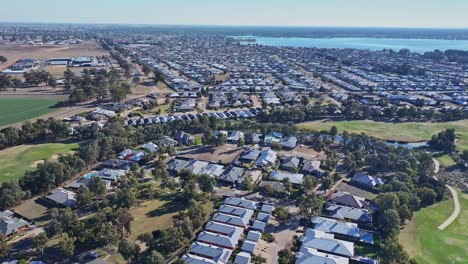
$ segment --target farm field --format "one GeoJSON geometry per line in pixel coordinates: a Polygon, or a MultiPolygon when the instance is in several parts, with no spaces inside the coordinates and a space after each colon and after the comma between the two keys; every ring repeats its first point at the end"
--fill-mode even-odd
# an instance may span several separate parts
{"type": "Polygon", "coordinates": [[[78,147],[78,143],[65,144],[61,143],[45,143],[47,144],[33,145],[22,145],[5,149],[0,151],[0,183],[10,180],[16,180],[23,176],[27,170],[33,170],[35,165],[44,160],[53,159],[57,155],[71,152],[78,147]]]}
{"type": "Polygon", "coordinates": [[[468,263],[468,249],[466,246],[468,243],[468,230],[466,226],[468,223],[468,195],[457,190],[461,208],[461,212],[456,220],[444,230],[439,230],[437,227],[445,221],[451,214],[454,208],[453,198],[421,210],[415,213],[412,220],[406,224],[405,228],[401,232],[399,238],[406,251],[420,263],[436,264],[437,263],[468,263]]]}
{"type": "Polygon", "coordinates": [[[333,125],[336,126],[339,132],[347,131],[351,133],[365,133],[378,139],[411,142],[423,141],[430,139],[432,135],[448,128],[453,128],[456,130],[457,138],[457,147],[462,150],[468,149],[468,120],[440,123],[432,123],[428,122],[424,123],[409,122],[405,123],[393,123],[377,122],[366,120],[361,120],[357,121],[340,121],[334,122],[320,121],[304,122],[296,125],[299,129],[310,130],[329,130],[333,125]]]}
{"type": "Polygon", "coordinates": [[[10,96],[6,97],[0,97],[0,127],[9,125],[14,124],[18,122],[24,121],[32,118],[39,117],[58,110],[58,108],[52,108],[55,104],[61,101],[61,97],[46,98],[42,97],[38,98],[28,97],[13,97],[10,96]]]}

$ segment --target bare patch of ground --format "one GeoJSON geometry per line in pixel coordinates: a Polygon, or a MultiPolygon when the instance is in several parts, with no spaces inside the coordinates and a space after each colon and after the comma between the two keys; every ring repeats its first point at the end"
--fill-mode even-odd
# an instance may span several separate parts
{"type": "Polygon", "coordinates": [[[236,146],[236,145],[227,144],[222,146],[216,147],[212,147],[196,146],[187,148],[182,150],[178,152],[177,156],[196,159],[201,160],[212,162],[219,162],[223,164],[231,164],[235,158],[241,154],[243,150],[242,148],[236,146]]]}

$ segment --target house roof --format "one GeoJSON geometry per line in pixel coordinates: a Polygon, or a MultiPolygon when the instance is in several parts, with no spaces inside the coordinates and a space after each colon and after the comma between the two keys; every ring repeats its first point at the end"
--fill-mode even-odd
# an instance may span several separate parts
{"type": "Polygon", "coordinates": [[[185,264],[215,264],[218,263],[210,259],[195,255],[191,254],[186,254],[181,257],[185,264]]]}
{"type": "Polygon", "coordinates": [[[334,219],[330,219],[322,217],[314,217],[311,221],[314,226],[314,229],[329,233],[337,234],[358,238],[360,237],[360,230],[357,225],[358,224],[348,222],[344,222],[338,221],[334,219]]]}
{"type": "Polygon", "coordinates": [[[159,148],[158,145],[155,144],[151,142],[147,143],[146,143],[139,146],[138,147],[142,149],[147,149],[152,152],[155,153],[159,152],[159,148]]]}
{"type": "Polygon", "coordinates": [[[248,149],[243,152],[243,153],[240,157],[240,159],[245,160],[251,161],[255,161],[258,157],[260,155],[260,151],[255,149],[248,149]]]}
{"type": "Polygon", "coordinates": [[[304,160],[302,170],[306,172],[309,172],[320,171],[320,167],[321,161],[317,160],[304,160]]]}
{"type": "Polygon", "coordinates": [[[285,157],[281,158],[281,167],[289,169],[295,169],[299,167],[300,159],[296,157],[285,157]]]}
{"type": "Polygon", "coordinates": [[[257,161],[256,160],[256,165],[262,167],[271,166],[275,164],[277,157],[277,153],[274,151],[270,149],[265,149],[260,152],[260,155],[257,161]]]}
{"type": "Polygon", "coordinates": [[[260,232],[251,230],[251,231],[248,232],[246,240],[257,242],[260,240],[261,234],[260,232]]]}
{"type": "Polygon", "coordinates": [[[107,169],[107,168],[98,172],[96,176],[97,176],[105,180],[116,181],[127,173],[125,172],[127,171],[121,170],[107,169]]]}
{"type": "Polygon", "coordinates": [[[251,217],[254,213],[254,211],[250,209],[236,207],[228,205],[222,204],[224,205],[221,205],[218,211],[224,214],[226,214],[241,217],[248,217],[249,220],[251,217]]]}
{"type": "Polygon", "coordinates": [[[196,175],[200,174],[209,164],[210,163],[205,161],[191,160],[184,169],[189,171],[196,175]]]}
{"type": "Polygon", "coordinates": [[[246,252],[252,255],[253,255],[254,251],[255,251],[256,243],[256,242],[245,240],[242,245],[241,250],[244,252],[246,252]]]}
{"type": "Polygon", "coordinates": [[[234,264],[249,264],[251,259],[251,255],[249,253],[245,252],[241,252],[237,254],[235,260],[234,259],[234,264]]]}
{"type": "Polygon", "coordinates": [[[190,164],[191,160],[187,160],[175,158],[167,162],[166,166],[168,171],[169,170],[174,171],[178,173],[179,172],[184,169],[184,168],[190,164]]]}
{"type": "Polygon", "coordinates": [[[270,214],[268,214],[260,212],[261,213],[258,213],[256,220],[263,222],[268,223],[270,216],[270,214]]]}
{"type": "Polygon", "coordinates": [[[359,197],[346,192],[338,191],[333,194],[332,197],[331,201],[335,203],[344,205],[357,208],[362,208],[366,207],[368,203],[365,200],[365,198],[359,197]]]}
{"type": "Polygon", "coordinates": [[[223,264],[228,263],[230,257],[232,253],[232,250],[227,249],[218,247],[204,243],[200,242],[194,242],[191,246],[189,252],[191,252],[189,253],[197,256],[206,258],[213,261],[214,263],[218,263],[223,264]]]}
{"type": "Polygon", "coordinates": [[[237,239],[238,240],[242,234],[243,233],[243,229],[239,227],[222,223],[211,221],[206,224],[205,229],[207,231],[227,236],[235,240],[237,239]]]}
{"type": "Polygon", "coordinates": [[[206,231],[202,231],[198,236],[197,240],[200,241],[213,245],[225,248],[232,249],[236,247],[238,242],[238,239],[233,238],[223,235],[210,232],[206,231]]]}
{"type": "Polygon", "coordinates": [[[272,171],[269,176],[270,180],[283,181],[284,179],[288,179],[290,183],[299,185],[303,183],[303,181],[304,175],[302,174],[297,173],[293,173],[278,171],[272,171]]]}
{"type": "Polygon", "coordinates": [[[335,239],[333,234],[329,234],[322,231],[312,229],[308,228],[306,232],[302,238],[301,237],[302,246],[308,248],[313,248],[323,252],[326,252],[343,256],[351,257],[354,256],[354,243],[341,240],[335,239]]]}
{"type": "Polygon", "coordinates": [[[230,205],[243,208],[254,210],[257,209],[257,203],[253,201],[247,200],[240,198],[233,197],[229,197],[225,199],[224,204],[230,205]]]}
{"type": "Polygon", "coordinates": [[[349,263],[349,259],[345,257],[337,256],[332,254],[320,252],[317,249],[304,247],[305,246],[301,246],[300,250],[296,255],[296,264],[347,264],[349,263]]]}
{"type": "Polygon", "coordinates": [[[224,214],[222,213],[216,212],[213,216],[211,220],[213,221],[236,226],[245,228],[248,226],[250,218],[247,218],[252,215],[245,215],[242,217],[224,214]]]}
{"type": "Polygon", "coordinates": [[[220,176],[224,171],[224,166],[216,164],[210,163],[199,173],[201,174],[205,174],[216,178],[220,176]]]}
{"type": "Polygon", "coordinates": [[[367,174],[360,173],[356,173],[352,179],[352,182],[358,183],[366,186],[373,187],[382,185],[386,182],[383,179],[375,176],[371,176],[367,174]]]}
{"type": "Polygon", "coordinates": [[[283,147],[288,148],[295,148],[297,144],[297,140],[298,141],[296,137],[287,137],[283,139],[278,143],[283,147]]]}
{"type": "Polygon", "coordinates": [[[345,206],[344,206],[332,204],[326,206],[325,210],[328,212],[328,216],[338,219],[342,220],[347,219],[358,222],[371,223],[372,221],[372,215],[368,210],[356,208],[345,206]]]}
{"type": "Polygon", "coordinates": [[[273,189],[272,190],[278,193],[287,193],[287,191],[282,182],[274,181],[262,181],[259,183],[259,187],[262,188],[267,187],[265,186],[269,186],[273,189]]]}
{"type": "Polygon", "coordinates": [[[230,166],[218,177],[218,180],[222,180],[228,182],[233,183],[237,182],[244,172],[246,170],[238,167],[230,166]]]}
{"type": "Polygon", "coordinates": [[[6,211],[0,212],[0,233],[4,235],[4,236],[8,236],[15,233],[21,228],[29,225],[30,224],[26,221],[20,218],[15,217],[13,212],[8,210],[4,210],[6,211]]]}
{"type": "Polygon", "coordinates": [[[272,205],[267,204],[263,204],[260,210],[262,212],[270,214],[273,212],[274,208],[274,206],[272,205]]]}
{"type": "Polygon", "coordinates": [[[64,189],[60,187],[52,191],[52,192],[47,198],[59,204],[69,207],[71,207],[75,205],[77,201],[76,199],[76,195],[74,192],[64,189]]]}
{"type": "Polygon", "coordinates": [[[257,230],[261,232],[264,232],[266,225],[266,223],[261,221],[255,220],[251,228],[254,230],[257,230]]]}

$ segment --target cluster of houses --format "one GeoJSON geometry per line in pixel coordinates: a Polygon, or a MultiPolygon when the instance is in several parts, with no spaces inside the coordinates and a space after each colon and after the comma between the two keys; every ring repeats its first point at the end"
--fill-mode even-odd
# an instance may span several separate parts
{"type": "Polygon", "coordinates": [[[251,106],[252,104],[250,98],[247,94],[237,93],[214,92],[213,92],[208,95],[210,96],[209,97],[208,108],[212,109],[227,108],[246,108],[251,106]]]}
{"type": "Polygon", "coordinates": [[[296,263],[300,264],[311,263],[323,264],[330,263],[345,264],[354,263],[377,264],[376,260],[360,256],[355,253],[355,248],[357,244],[359,246],[374,245],[374,233],[366,229],[372,228],[372,212],[367,209],[370,205],[368,201],[361,197],[356,196],[349,193],[339,191],[331,195],[328,204],[325,205],[323,216],[318,216],[311,219],[311,228],[307,228],[304,234],[300,239],[301,245],[299,252],[296,255],[296,263]]]}
{"type": "Polygon", "coordinates": [[[191,245],[187,253],[181,258],[188,264],[204,263],[223,264],[231,263],[238,264],[249,264],[254,253],[258,242],[267,225],[274,208],[270,205],[266,204],[261,205],[256,202],[239,198],[230,197],[225,199],[224,203],[219,207],[218,211],[214,213],[210,220],[205,226],[203,231],[199,233],[196,240],[191,245]]]}
{"type": "Polygon", "coordinates": [[[34,58],[23,58],[18,60],[14,63],[1,72],[7,74],[13,75],[14,74],[22,74],[29,71],[33,70],[37,70],[41,64],[40,61],[34,58]]]}
{"type": "Polygon", "coordinates": [[[177,114],[152,116],[141,118],[132,118],[128,119],[127,124],[133,126],[139,126],[151,124],[166,123],[171,122],[177,120],[181,120],[190,121],[203,118],[205,116],[218,119],[238,119],[253,118],[263,110],[259,108],[250,108],[248,109],[243,109],[224,111],[214,112],[210,112],[187,114],[177,114]]]}

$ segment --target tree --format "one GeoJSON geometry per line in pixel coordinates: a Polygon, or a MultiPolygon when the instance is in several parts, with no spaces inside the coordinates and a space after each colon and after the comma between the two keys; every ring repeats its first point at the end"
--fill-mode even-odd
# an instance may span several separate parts
{"type": "Polygon", "coordinates": [[[8,59],[4,56],[0,56],[0,64],[2,64],[8,61],[8,59]]]}
{"type": "Polygon", "coordinates": [[[18,204],[22,199],[24,195],[24,193],[17,182],[15,181],[6,181],[8,182],[3,182],[1,186],[0,187],[0,208],[4,208],[12,206],[18,204]]]}
{"type": "Polygon", "coordinates": [[[216,181],[214,178],[208,175],[204,174],[203,174],[198,177],[198,181],[199,187],[202,191],[208,193],[212,193],[214,190],[214,188],[216,181]]]}
{"type": "Polygon", "coordinates": [[[116,221],[115,219],[117,226],[118,226],[121,233],[123,235],[125,230],[129,235],[131,232],[131,223],[134,219],[130,212],[127,208],[119,208],[116,213],[116,221]]]}
{"type": "Polygon", "coordinates": [[[119,206],[120,207],[125,208],[129,208],[136,204],[137,201],[136,198],[135,194],[133,190],[129,188],[123,188],[125,189],[117,190],[116,195],[117,193],[117,203],[119,206]]]}
{"type": "Polygon", "coordinates": [[[277,206],[273,212],[273,217],[274,215],[277,221],[281,224],[284,224],[290,217],[289,211],[286,207],[282,206],[277,206]]]}
{"type": "Polygon", "coordinates": [[[146,257],[145,262],[145,263],[150,264],[164,264],[165,262],[164,256],[160,253],[158,251],[152,250],[148,256],[146,257]]]}
{"type": "Polygon", "coordinates": [[[304,217],[309,219],[310,218],[314,216],[319,214],[322,209],[323,204],[324,202],[322,197],[313,193],[311,194],[304,194],[297,199],[297,204],[300,209],[303,216],[304,217]]]}
{"type": "Polygon", "coordinates": [[[404,264],[408,263],[409,258],[407,254],[403,248],[399,243],[397,238],[389,238],[384,241],[381,245],[381,249],[382,263],[387,264],[392,264],[396,263],[400,264],[404,264]]]}
{"type": "Polygon", "coordinates": [[[254,186],[253,179],[251,175],[247,175],[249,176],[245,177],[242,183],[243,189],[248,191],[252,191],[254,190],[254,186]]]}
{"type": "Polygon", "coordinates": [[[37,235],[32,239],[32,242],[35,249],[41,252],[42,255],[43,253],[43,251],[48,241],[48,238],[46,234],[45,233],[41,233],[37,235]]]}
{"type": "Polygon", "coordinates": [[[57,82],[55,78],[56,77],[50,76],[48,79],[47,83],[50,87],[55,88],[57,87],[57,82]]]}
{"type": "Polygon", "coordinates": [[[333,139],[335,138],[338,133],[338,131],[336,127],[337,126],[332,126],[330,129],[330,134],[333,139]]]}
{"type": "Polygon", "coordinates": [[[303,185],[304,191],[310,191],[314,189],[317,184],[317,183],[314,177],[309,175],[306,175],[304,178],[304,183],[303,185]]]}
{"type": "Polygon", "coordinates": [[[106,194],[107,193],[107,189],[105,184],[103,180],[99,177],[92,177],[89,182],[89,188],[92,193],[97,196],[102,196],[106,194]]]}
{"type": "Polygon", "coordinates": [[[74,241],[73,239],[69,237],[65,237],[64,239],[59,242],[59,249],[62,253],[62,255],[66,257],[70,257],[73,256],[75,248],[74,241]]]}
{"type": "Polygon", "coordinates": [[[92,199],[92,194],[89,189],[89,188],[83,185],[81,185],[78,189],[76,193],[76,197],[77,203],[79,206],[89,205],[91,203],[92,199]]]}
{"type": "Polygon", "coordinates": [[[379,227],[383,234],[388,235],[397,234],[400,228],[400,220],[398,212],[392,209],[388,209],[379,214],[379,227]]]}
{"type": "Polygon", "coordinates": [[[324,177],[322,181],[322,189],[325,190],[326,190],[332,185],[333,181],[330,177],[324,177]]]}
{"type": "Polygon", "coordinates": [[[122,239],[119,244],[118,248],[118,252],[127,260],[130,260],[136,257],[138,254],[140,250],[140,247],[136,244],[133,242],[126,239],[122,239]]]}
{"type": "Polygon", "coordinates": [[[429,188],[426,187],[422,187],[418,192],[418,197],[420,198],[422,207],[428,206],[434,204],[436,199],[437,195],[435,191],[429,188]]]}
{"type": "Polygon", "coordinates": [[[376,197],[375,202],[379,211],[382,212],[389,209],[396,210],[398,209],[399,204],[399,200],[398,196],[394,193],[382,193],[384,194],[380,194],[376,197]]]}
{"type": "Polygon", "coordinates": [[[11,247],[7,242],[3,234],[0,234],[0,260],[4,259],[4,258],[8,257],[11,247]]]}
{"type": "Polygon", "coordinates": [[[284,249],[278,252],[278,264],[291,264],[295,263],[295,258],[293,253],[288,249],[284,249]]]}

